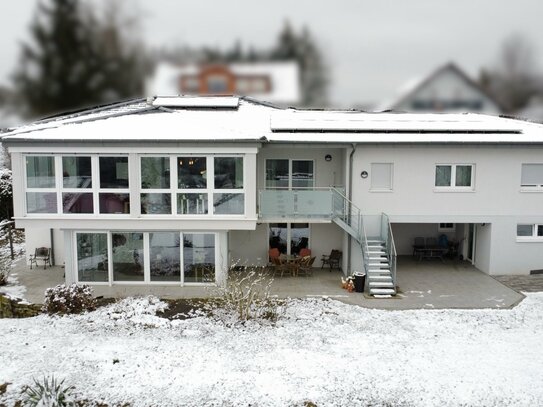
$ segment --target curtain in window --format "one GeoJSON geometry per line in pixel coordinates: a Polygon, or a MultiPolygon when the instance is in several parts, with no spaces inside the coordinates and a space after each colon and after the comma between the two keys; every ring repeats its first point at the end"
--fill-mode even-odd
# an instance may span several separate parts
{"type": "Polygon", "coordinates": [[[443,166],[439,165],[437,166],[436,167],[436,173],[435,186],[451,186],[451,166],[443,166]]]}
{"type": "Polygon", "coordinates": [[[470,166],[458,165],[460,166],[456,166],[456,184],[454,184],[458,187],[462,187],[471,186],[471,179],[472,167],[470,166]]]}

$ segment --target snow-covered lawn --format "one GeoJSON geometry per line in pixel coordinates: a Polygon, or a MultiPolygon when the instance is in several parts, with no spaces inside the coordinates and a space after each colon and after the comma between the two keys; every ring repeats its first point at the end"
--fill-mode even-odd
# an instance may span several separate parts
{"type": "Polygon", "coordinates": [[[111,405],[126,402],[136,406],[233,405],[281,406],[302,405],[308,400],[320,406],[385,405],[442,406],[534,406],[543,404],[543,353],[541,349],[543,334],[543,293],[531,294],[513,310],[439,310],[391,311],[369,310],[331,300],[298,300],[291,303],[284,318],[275,325],[250,323],[243,326],[231,326],[203,316],[185,320],[168,321],[153,315],[162,304],[155,299],[129,299],[84,315],[52,318],[44,316],[23,320],[0,319],[0,383],[12,382],[0,402],[11,406],[24,385],[32,383],[32,378],[52,374],[74,386],[79,399],[102,400],[111,405]]]}

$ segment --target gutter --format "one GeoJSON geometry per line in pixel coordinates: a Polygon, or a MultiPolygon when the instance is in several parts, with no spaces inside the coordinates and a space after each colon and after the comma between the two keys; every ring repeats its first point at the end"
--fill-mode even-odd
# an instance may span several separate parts
{"type": "MultiPolygon", "coordinates": [[[[349,156],[349,168],[348,172],[349,174],[349,183],[348,198],[352,203],[352,197],[353,175],[353,157],[356,150],[357,144],[352,142],[352,150],[349,156]]],[[[351,254],[352,238],[350,234],[348,234],[347,258],[347,269],[349,273],[351,270],[351,254]]],[[[349,212],[351,211],[351,207],[349,204],[349,212]]]]}

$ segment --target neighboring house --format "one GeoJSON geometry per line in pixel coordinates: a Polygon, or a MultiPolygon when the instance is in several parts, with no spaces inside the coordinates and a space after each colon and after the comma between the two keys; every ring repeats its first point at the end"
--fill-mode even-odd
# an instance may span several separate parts
{"type": "Polygon", "coordinates": [[[471,112],[498,115],[502,113],[502,109],[496,100],[454,63],[448,63],[421,80],[412,80],[401,89],[400,95],[390,102],[383,103],[378,110],[390,110],[412,112],[471,112]]]}
{"type": "Polygon", "coordinates": [[[254,97],[260,100],[282,105],[297,104],[301,99],[300,76],[299,68],[297,62],[263,62],[247,63],[184,65],[179,66],[164,62],[157,64],[154,74],[146,81],[146,93],[150,95],[237,95],[254,97]]]}
{"type": "Polygon", "coordinates": [[[421,114],[281,109],[249,99],[234,97],[156,97],[111,105],[38,122],[16,129],[1,140],[11,151],[16,226],[26,229],[27,254],[41,246],[54,247],[56,264],[65,263],[66,282],[114,285],[132,284],[188,286],[223,282],[232,262],[266,265],[270,246],[288,255],[309,247],[316,259],[336,248],[343,252],[342,269],[346,273],[366,268],[373,293],[393,293],[396,280],[396,255],[412,255],[415,237],[447,238],[460,243],[460,255],[488,274],[526,274],[543,267],[543,125],[479,114],[421,114]]]}

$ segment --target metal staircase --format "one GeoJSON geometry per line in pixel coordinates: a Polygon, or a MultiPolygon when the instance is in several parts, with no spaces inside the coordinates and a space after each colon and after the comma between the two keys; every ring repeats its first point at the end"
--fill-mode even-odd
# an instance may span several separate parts
{"type": "Polygon", "coordinates": [[[343,229],[359,243],[363,256],[363,263],[366,274],[366,284],[365,291],[376,297],[389,297],[396,295],[396,264],[397,256],[391,226],[388,216],[383,213],[379,215],[363,215],[358,207],[337,189],[333,189],[332,221],[343,229]],[[375,236],[368,237],[366,229],[365,219],[373,221],[372,230],[375,236]]]}

